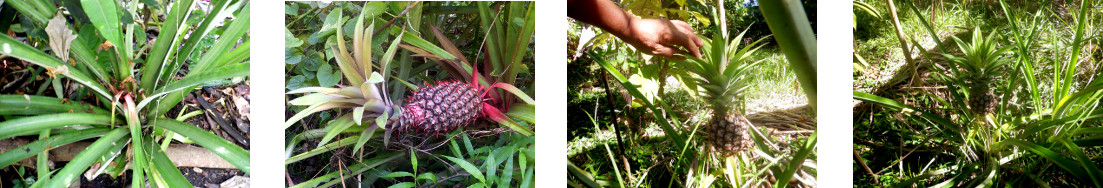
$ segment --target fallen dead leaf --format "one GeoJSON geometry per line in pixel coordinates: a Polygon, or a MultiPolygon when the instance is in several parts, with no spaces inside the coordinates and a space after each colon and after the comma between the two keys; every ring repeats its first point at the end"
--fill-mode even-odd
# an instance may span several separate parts
{"type": "Polygon", "coordinates": [[[69,29],[66,21],[61,12],[59,12],[54,18],[49,21],[45,30],[50,39],[49,44],[54,53],[64,62],[69,60],[69,53],[70,45],[77,36],[73,34],[72,30],[69,29]]]}
{"type": "Polygon", "coordinates": [[[58,67],[54,68],[49,67],[45,67],[47,70],[47,74],[51,77],[55,77],[55,75],[60,74],[67,74],[70,72],[69,71],[66,65],[59,65],[58,67]]]}

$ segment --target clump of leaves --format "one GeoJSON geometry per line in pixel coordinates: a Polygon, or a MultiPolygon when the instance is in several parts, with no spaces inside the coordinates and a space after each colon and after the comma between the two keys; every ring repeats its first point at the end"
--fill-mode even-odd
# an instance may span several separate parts
{"type": "MultiPolygon", "coordinates": [[[[326,65],[330,55],[336,62],[337,71],[331,74],[323,66],[316,71],[318,87],[313,87],[308,78],[309,71],[298,71],[302,65],[288,65],[291,72],[303,74],[290,77],[287,95],[303,95],[288,102],[294,106],[307,106],[286,121],[285,129],[305,127],[304,119],[314,114],[342,114],[331,120],[322,120],[323,128],[294,133],[288,145],[286,164],[290,165],[319,155],[332,153],[338,164],[336,171],[302,182],[291,182],[296,187],[329,186],[345,182],[346,178],[367,175],[371,178],[360,183],[369,184],[379,177],[390,179],[401,185],[445,185],[454,184],[511,185],[512,178],[532,178],[532,168],[523,175],[513,176],[514,168],[498,169],[497,165],[517,157],[524,150],[532,157],[532,131],[534,100],[512,84],[514,79],[507,76],[520,71],[522,57],[532,55],[526,51],[508,51],[509,60],[495,61],[485,60],[483,65],[469,62],[439,29],[425,23],[443,48],[426,41],[416,31],[421,25],[416,24],[422,17],[420,2],[367,2],[362,5],[351,3],[322,4],[292,2],[287,5],[289,13],[298,13],[303,5],[312,6],[304,12],[312,12],[334,6],[327,15],[321,29],[305,40],[296,37],[292,29],[287,30],[289,63],[300,58],[314,58],[304,54],[318,54],[326,65]],[[494,125],[505,125],[490,135],[517,143],[506,146],[504,142],[475,152],[465,127],[485,121],[489,120],[494,125]],[[448,162],[433,152],[440,146],[451,142],[456,150],[455,141],[462,136],[471,156],[456,154],[448,162]],[[457,114],[452,110],[443,110],[450,105],[458,105],[462,101],[467,106],[479,110],[462,115],[473,115],[472,121],[448,122],[444,120],[459,119],[435,117],[444,113],[457,114]],[[464,173],[447,168],[438,172],[418,170],[418,153],[432,155],[439,163],[429,163],[433,169],[451,162],[464,168],[464,173]],[[389,150],[408,150],[410,154],[411,170],[394,172],[384,175],[376,172],[399,167],[387,163],[399,162],[405,152],[379,152],[389,150]],[[474,158],[491,151],[497,156],[483,162],[487,175],[472,167],[479,162],[474,158]],[[375,152],[370,155],[358,155],[358,161],[343,165],[348,152],[342,149],[352,145],[352,153],[375,152]],[[431,78],[435,75],[409,74],[428,72],[451,72],[451,81],[437,81],[431,78]],[[295,151],[305,140],[321,138],[316,147],[304,152],[295,151]],[[415,69],[409,57],[421,57],[437,63],[427,62],[415,69]],[[343,15],[350,6],[360,14],[347,21],[343,15]],[[455,100],[457,96],[450,92],[457,88],[462,89],[467,100],[455,100]],[[475,67],[491,67],[500,74],[477,72],[475,67]],[[414,94],[407,100],[399,100],[406,92],[406,88],[412,88],[414,94]],[[410,84],[411,78],[419,78],[429,83],[422,85],[410,84]],[[326,46],[322,49],[302,48],[304,44],[326,46]],[[404,19],[408,24],[390,24],[397,19],[404,19]],[[496,176],[497,171],[508,171],[509,176],[496,176]],[[382,22],[384,15],[394,15],[389,22],[382,22]],[[480,182],[472,182],[463,176],[475,177],[480,182]],[[382,145],[373,144],[372,140],[381,140],[382,145]],[[441,141],[434,144],[424,144],[429,141],[441,141]],[[490,62],[502,62],[493,67],[490,62]],[[517,123],[517,118],[528,124],[517,123]],[[524,102],[514,104],[515,99],[524,102]],[[530,142],[515,142],[526,139],[530,142]],[[399,46],[407,51],[399,51],[399,46]]],[[[516,14],[488,22],[513,23],[511,18],[523,20],[520,24],[531,31],[534,17],[531,3],[503,3],[499,5],[514,8],[516,14]]],[[[512,44],[521,38],[526,41],[515,46],[529,45],[530,34],[513,38],[488,38],[488,45],[492,41],[512,44]]],[[[487,3],[471,3],[482,11],[479,16],[491,17],[487,3]]],[[[497,27],[516,27],[511,24],[497,27]]]]}
{"type": "Polygon", "coordinates": [[[25,43],[8,35],[0,36],[1,54],[16,58],[47,69],[58,97],[24,95],[0,95],[0,114],[10,118],[0,124],[0,139],[19,136],[38,135],[38,140],[0,155],[0,167],[5,167],[31,156],[38,155],[38,180],[34,186],[67,187],[94,164],[100,164],[98,169],[91,169],[95,175],[106,174],[117,176],[128,168],[132,169],[132,184],[136,186],[146,185],[145,180],[159,187],[192,187],[165,154],[166,147],[175,139],[188,140],[206,148],[245,172],[249,173],[249,152],[230,142],[192,125],[182,122],[183,118],[171,118],[163,114],[181,102],[183,96],[199,86],[232,83],[226,80],[246,77],[249,72],[249,2],[245,0],[214,0],[210,10],[195,8],[196,0],[173,1],[167,6],[137,2],[122,7],[118,1],[100,0],[64,1],[74,23],[71,27],[57,4],[49,0],[8,1],[19,13],[21,24],[44,28],[49,37],[46,41],[31,40],[25,43]],[[96,140],[58,171],[49,171],[47,153],[50,148],[88,139],[96,140]],[[78,91],[94,93],[89,99],[62,96],[60,79],[68,79],[80,85],[78,91]],[[146,43],[146,28],[151,22],[141,22],[147,17],[160,21],[159,32],[154,41],[146,43]],[[209,48],[196,45],[211,33],[221,33],[209,48]],[[53,55],[47,54],[45,49],[35,47],[37,42],[47,42],[53,55]],[[201,54],[196,62],[186,61],[191,54],[201,54]],[[200,21],[196,24],[185,22],[188,15],[200,21]],[[146,12],[165,12],[165,15],[139,15],[146,12]],[[133,151],[133,158],[122,154],[127,151],[133,151]],[[70,28],[78,28],[80,32],[75,36],[70,28]],[[225,20],[226,16],[235,16],[233,20],[225,20]]]}

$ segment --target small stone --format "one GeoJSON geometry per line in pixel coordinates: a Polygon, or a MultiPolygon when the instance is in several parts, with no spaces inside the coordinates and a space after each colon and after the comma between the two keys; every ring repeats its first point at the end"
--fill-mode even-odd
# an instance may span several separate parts
{"type": "Polygon", "coordinates": [[[197,173],[203,173],[203,170],[202,169],[197,167],[193,167],[193,169],[191,169],[197,173]]]}
{"type": "Polygon", "coordinates": [[[246,188],[250,187],[249,183],[250,179],[249,177],[243,176],[234,176],[219,185],[223,188],[246,188]]]}

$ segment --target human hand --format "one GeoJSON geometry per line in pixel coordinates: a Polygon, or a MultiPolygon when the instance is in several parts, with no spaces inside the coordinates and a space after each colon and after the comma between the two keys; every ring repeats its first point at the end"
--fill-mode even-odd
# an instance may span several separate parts
{"type": "Polygon", "coordinates": [[[704,43],[701,39],[696,36],[692,29],[687,23],[678,20],[656,19],[640,19],[638,18],[631,21],[629,27],[630,32],[620,38],[626,42],[634,46],[639,51],[654,55],[681,59],[675,54],[684,54],[691,55],[695,57],[701,57],[699,49],[704,43]],[[679,49],[678,46],[686,48],[685,50],[679,49]]]}

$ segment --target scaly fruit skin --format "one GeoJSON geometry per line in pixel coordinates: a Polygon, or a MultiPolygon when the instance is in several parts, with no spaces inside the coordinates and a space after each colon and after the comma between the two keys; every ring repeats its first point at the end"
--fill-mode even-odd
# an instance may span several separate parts
{"type": "Polygon", "coordinates": [[[972,112],[978,116],[982,116],[994,111],[996,104],[994,93],[989,87],[986,82],[979,82],[969,89],[969,105],[972,112]]]}
{"type": "Polygon", "coordinates": [[[721,112],[714,113],[712,118],[707,125],[706,130],[708,134],[707,138],[710,143],[717,151],[723,155],[730,155],[752,146],[753,142],[751,136],[748,132],[749,127],[748,120],[741,114],[737,112],[726,113],[721,112]]]}
{"type": "Polygon", "coordinates": [[[416,91],[406,100],[406,104],[402,109],[401,123],[396,130],[405,132],[424,133],[445,133],[467,125],[477,119],[482,109],[481,87],[461,82],[442,82],[435,85],[430,85],[422,87],[416,91]]]}

